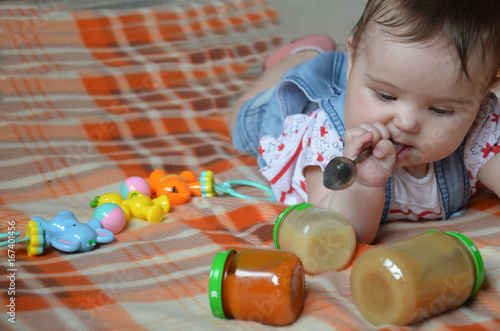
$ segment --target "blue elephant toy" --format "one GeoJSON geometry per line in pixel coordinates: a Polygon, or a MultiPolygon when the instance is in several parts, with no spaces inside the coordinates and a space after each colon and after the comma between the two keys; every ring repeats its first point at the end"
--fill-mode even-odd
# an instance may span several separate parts
{"type": "Polygon", "coordinates": [[[43,253],[43,249],[52,246],[59,250],[67,252],[84,252],[92,250],[98,243],[111,243],[114,239],[114,234],[110,231],[103,228],[98,220],[93,219],[87,223],[80,223],[71,211],[63,210],[49,221],[39,217],[33,217],[28,223],[26,227],[26,238],[13,240],[11,238],[19,236],[20,232],[0,235],[0,238],[6,238],[9,234],[9,240],[0,244],[2,246],[13,244],[15,242],[26,242],[26,246],[29,256],[40,255],[43,253]]]}

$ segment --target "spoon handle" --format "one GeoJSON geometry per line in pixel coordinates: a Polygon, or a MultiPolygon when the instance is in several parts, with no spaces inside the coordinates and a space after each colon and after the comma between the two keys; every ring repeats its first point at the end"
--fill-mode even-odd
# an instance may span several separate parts
{"type": "Polygon", "coordinates": [[[373,151],[373,148],[371,147],[367,147],[355,158],[354,162],[357,164],[358,164],[363,161],[371,155],[373,151]]]}

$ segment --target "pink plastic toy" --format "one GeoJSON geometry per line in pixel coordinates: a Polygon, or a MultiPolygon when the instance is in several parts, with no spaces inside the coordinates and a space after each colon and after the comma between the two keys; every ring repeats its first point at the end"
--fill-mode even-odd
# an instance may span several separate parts
{"type": "Polygon", "coordinates": [[[125,225],[126,221],[126,217],[124,212],[122,208],[118,205],[114,203],[104,203],[97,207],[93,214],[93,219],[97,219],[101,224],[103,228],[108,230],[115,234],[119,233],[125,225]]]}
{"type": "Polygon", "coordinates": [[[136,191],[142,194],[143,195],[150,197],[151,195],[151,189],[150,185],[144,178],[136,176],[132,176],[134,177],[130,177],[124,181],[121,187],[120,193],[125,200],[129,196],[130,192],[136,191]]]}

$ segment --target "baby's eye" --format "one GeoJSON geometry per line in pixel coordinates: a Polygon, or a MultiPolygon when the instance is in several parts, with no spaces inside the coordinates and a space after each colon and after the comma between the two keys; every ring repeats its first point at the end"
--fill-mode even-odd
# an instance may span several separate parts
{"type": "Polygon", "coordinates": [[[432,107],[429,109],[435,114],[439,116],[443,116],[444,115],[448,116],[453,114],[454,112],[451,110],[446,110],[438,108],[432,107]]]}
{"type": "Polygon", "coordinates": [[[383,101],[396,101],[397,99],[398,98],[376,91],[374,91],[375,96],[379,99],[383,101]]]}

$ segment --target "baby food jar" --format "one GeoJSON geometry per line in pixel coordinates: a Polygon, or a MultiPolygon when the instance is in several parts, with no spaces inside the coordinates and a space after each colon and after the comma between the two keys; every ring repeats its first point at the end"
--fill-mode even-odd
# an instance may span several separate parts
{"type": "Polygon", "coordinates": [[[295,254],[281,251],[258,249],[244,249],[239,252],[233,249],[219,252],[214,258],[209,279],[209,297],[210,305],[213,315],[224,319],[229,318],[254,321],[275,326],[289,325],[298,318],[303,308],[305,287],[304,271],[301,261],[295,254]]]}
{"type": "Polygon", "coordinates": [[[343,269],[348,266],[354,255],[356,248],[356,239],[354,230],[348,220],[343,216],[335,211],[318,207],[310,203],[300,203],[289,207],[282,212],[275,223],[273,230],[273,236],[275,247],[278,249],[292,252],[299,256],[303,264],[305,270],[309,273],[315,274],[330,271],[338,271],[343,269]]]}
{"type": "Polygon", "coordinates": [[[483,261],[477,248],[472,241],[462,234],[451,232],[429,231],[419,235],[403,240],[373,248],[363,253],[356,261],[351,273],[351,292],[356,305],[365,319],[375,325],[387,324],[406,325],[444,312],[460,306],[481,287],[484,277],[484,270],[483,261]]]}

